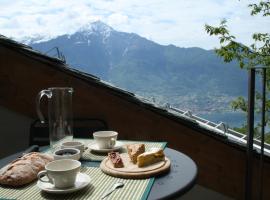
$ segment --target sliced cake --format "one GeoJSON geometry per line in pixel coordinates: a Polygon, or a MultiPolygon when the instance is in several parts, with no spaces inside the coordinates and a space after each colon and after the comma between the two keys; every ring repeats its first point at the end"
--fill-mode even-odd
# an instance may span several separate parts
{"type": "Polygon", "coordinates": [[[120,156],[121,155],[117,152],[110,152],[109,154],[108,152],[108,157],[115,168],[123,168],[124,166],[122,159],[120,156]]]}
{"type": "Polygon", "coordinates": [[[151,151],[140,154],[137,158],[137,163],[138,167],[143,167],[149,165],[165,160],[165,156],[163,150],[158,148],[154,148],[156,149],[152,149],[151,151]]]}
{"type": "Polygon", "coordinates": [[[128,154],[131,160],[135,165],[137,161],[137,157],[141,154],[145,152],[145,145],[143,144],[129,144],[131,145],[127,145],[127,148],[128,154]]]}

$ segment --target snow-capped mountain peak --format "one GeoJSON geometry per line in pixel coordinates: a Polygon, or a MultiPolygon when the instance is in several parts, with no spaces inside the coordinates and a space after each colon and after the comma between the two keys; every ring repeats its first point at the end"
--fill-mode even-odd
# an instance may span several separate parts
{"type": "MultiPolygon", "coordinates": [[[[94,22],[90,22],[84,25],[70,34],[67,34],[68,39],[69,38],[75,33],[79,33],[81,36],[78,38],[76,39],[80,40],[79,43],[83,43],[84,41],[88,41],[88,46],[90,42],[89,40],[89,36],[94,35],[101,35],[103,39],[104,44],[108,38],[111,34],[111,32],[115,31],[113,28],[106,24],[101,21],[96,21],[94,22]]],[[[25,44],[32,44],[36,43],[45,42],[49,40],[53,39],[59,36],[65,35],[66,34],[53,35],[54,36],[50,35],[43,33],[45,34],[35,34],[19,38],[17,39],[21,42],[25,44]]]]}
{"type": "Polygon", "coordinates": [[[39,34],[34,34],[32,35],[19,38],[18,37],[18,41],[19,41],[25,44],[30,44],[44,42],[54,38],[55,37],[49,36],[51,35],[47,35],[43,34],[45,35],[39,34]]]}
{"type": "Polygon", "coordinates": [[[114,29],[106,24],[100,21],[95,21],[97,22],[88,23],[79,29],[78,32],[84,33],[83,34],[83,35],[88,36],[88,35],[97,34],[101,34],[104,38],[108,38],[110,35],[113,30],[114,32],[114,29]]]}

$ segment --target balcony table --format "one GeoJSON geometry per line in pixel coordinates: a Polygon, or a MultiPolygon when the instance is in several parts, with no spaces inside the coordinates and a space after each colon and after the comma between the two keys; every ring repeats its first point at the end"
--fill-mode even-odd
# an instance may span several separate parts
{"type": "MultiPolygon", "coordinates": [[[[170,199],[181,196],[192,188],[195,184],[197,176],[197,167],[193,160],[184,154],[178,151],[174,150],[170,148],[165,148],[164,152],[165,152],[166,156],[171,160],[171,168],[170,172],[164,175],[155,178],[155,182],[154,183],[147,199],[149,200],[164,199],[170,199]]],[[[15,159],[20,156],[24,152],[29,152],[38,150],[38,146],[33,146],[25,151],[13,154],[0,160],[0,168],[1,168],[11,161],[15,159]]],[[[91,162],[91,166],[98,167],[100,163],[98,162],[91,162]]],[[[86,162],[85,160],[81,162],[86,162]]]]}

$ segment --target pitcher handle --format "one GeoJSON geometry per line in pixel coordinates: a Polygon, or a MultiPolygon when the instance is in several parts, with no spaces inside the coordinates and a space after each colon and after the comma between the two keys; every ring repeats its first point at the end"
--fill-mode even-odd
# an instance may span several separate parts
{"type": "Polygon", "coordinates": [[[52,97],[52,93],[51,90],[42,90],[42,92],[41,90],[37,96],[36,101],[36,108],[37,114],[41,122],[41,123],[45,123],[45,120],[40,108],[40,102],[41,98],[45,95],[48,97],[46,98],[50,98],[52,97]]]}

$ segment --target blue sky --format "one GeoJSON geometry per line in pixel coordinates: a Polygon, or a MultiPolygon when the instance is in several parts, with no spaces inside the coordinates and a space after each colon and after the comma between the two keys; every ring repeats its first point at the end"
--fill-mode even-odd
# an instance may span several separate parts
{"type": "Polygon", "coordinates": [[[201,47],[207,49],[211,49],[219,46],[218,39],[207,35],[204,30],[204,24],[218,25],[222,18],[227,18],[229,28],[239,41],[247,44],[251,43],[251,36],[254,29],[258,32],[270,32],[270,24],[269,17],[262,17],[258,16],[254,17],[250,17],[250,10],[247,5],[255,1],[241,0],[243,1],[234,0],[92,0],[19,0],[0,0],[0,34],[20,40],[27,36],[41,35],[49,38],[64,34],[71,34],[89,22],[100,20],[108,24],[118,31],[133,32],[154,41],[164,45],[173,44],[180,47],[201,47]]]}

